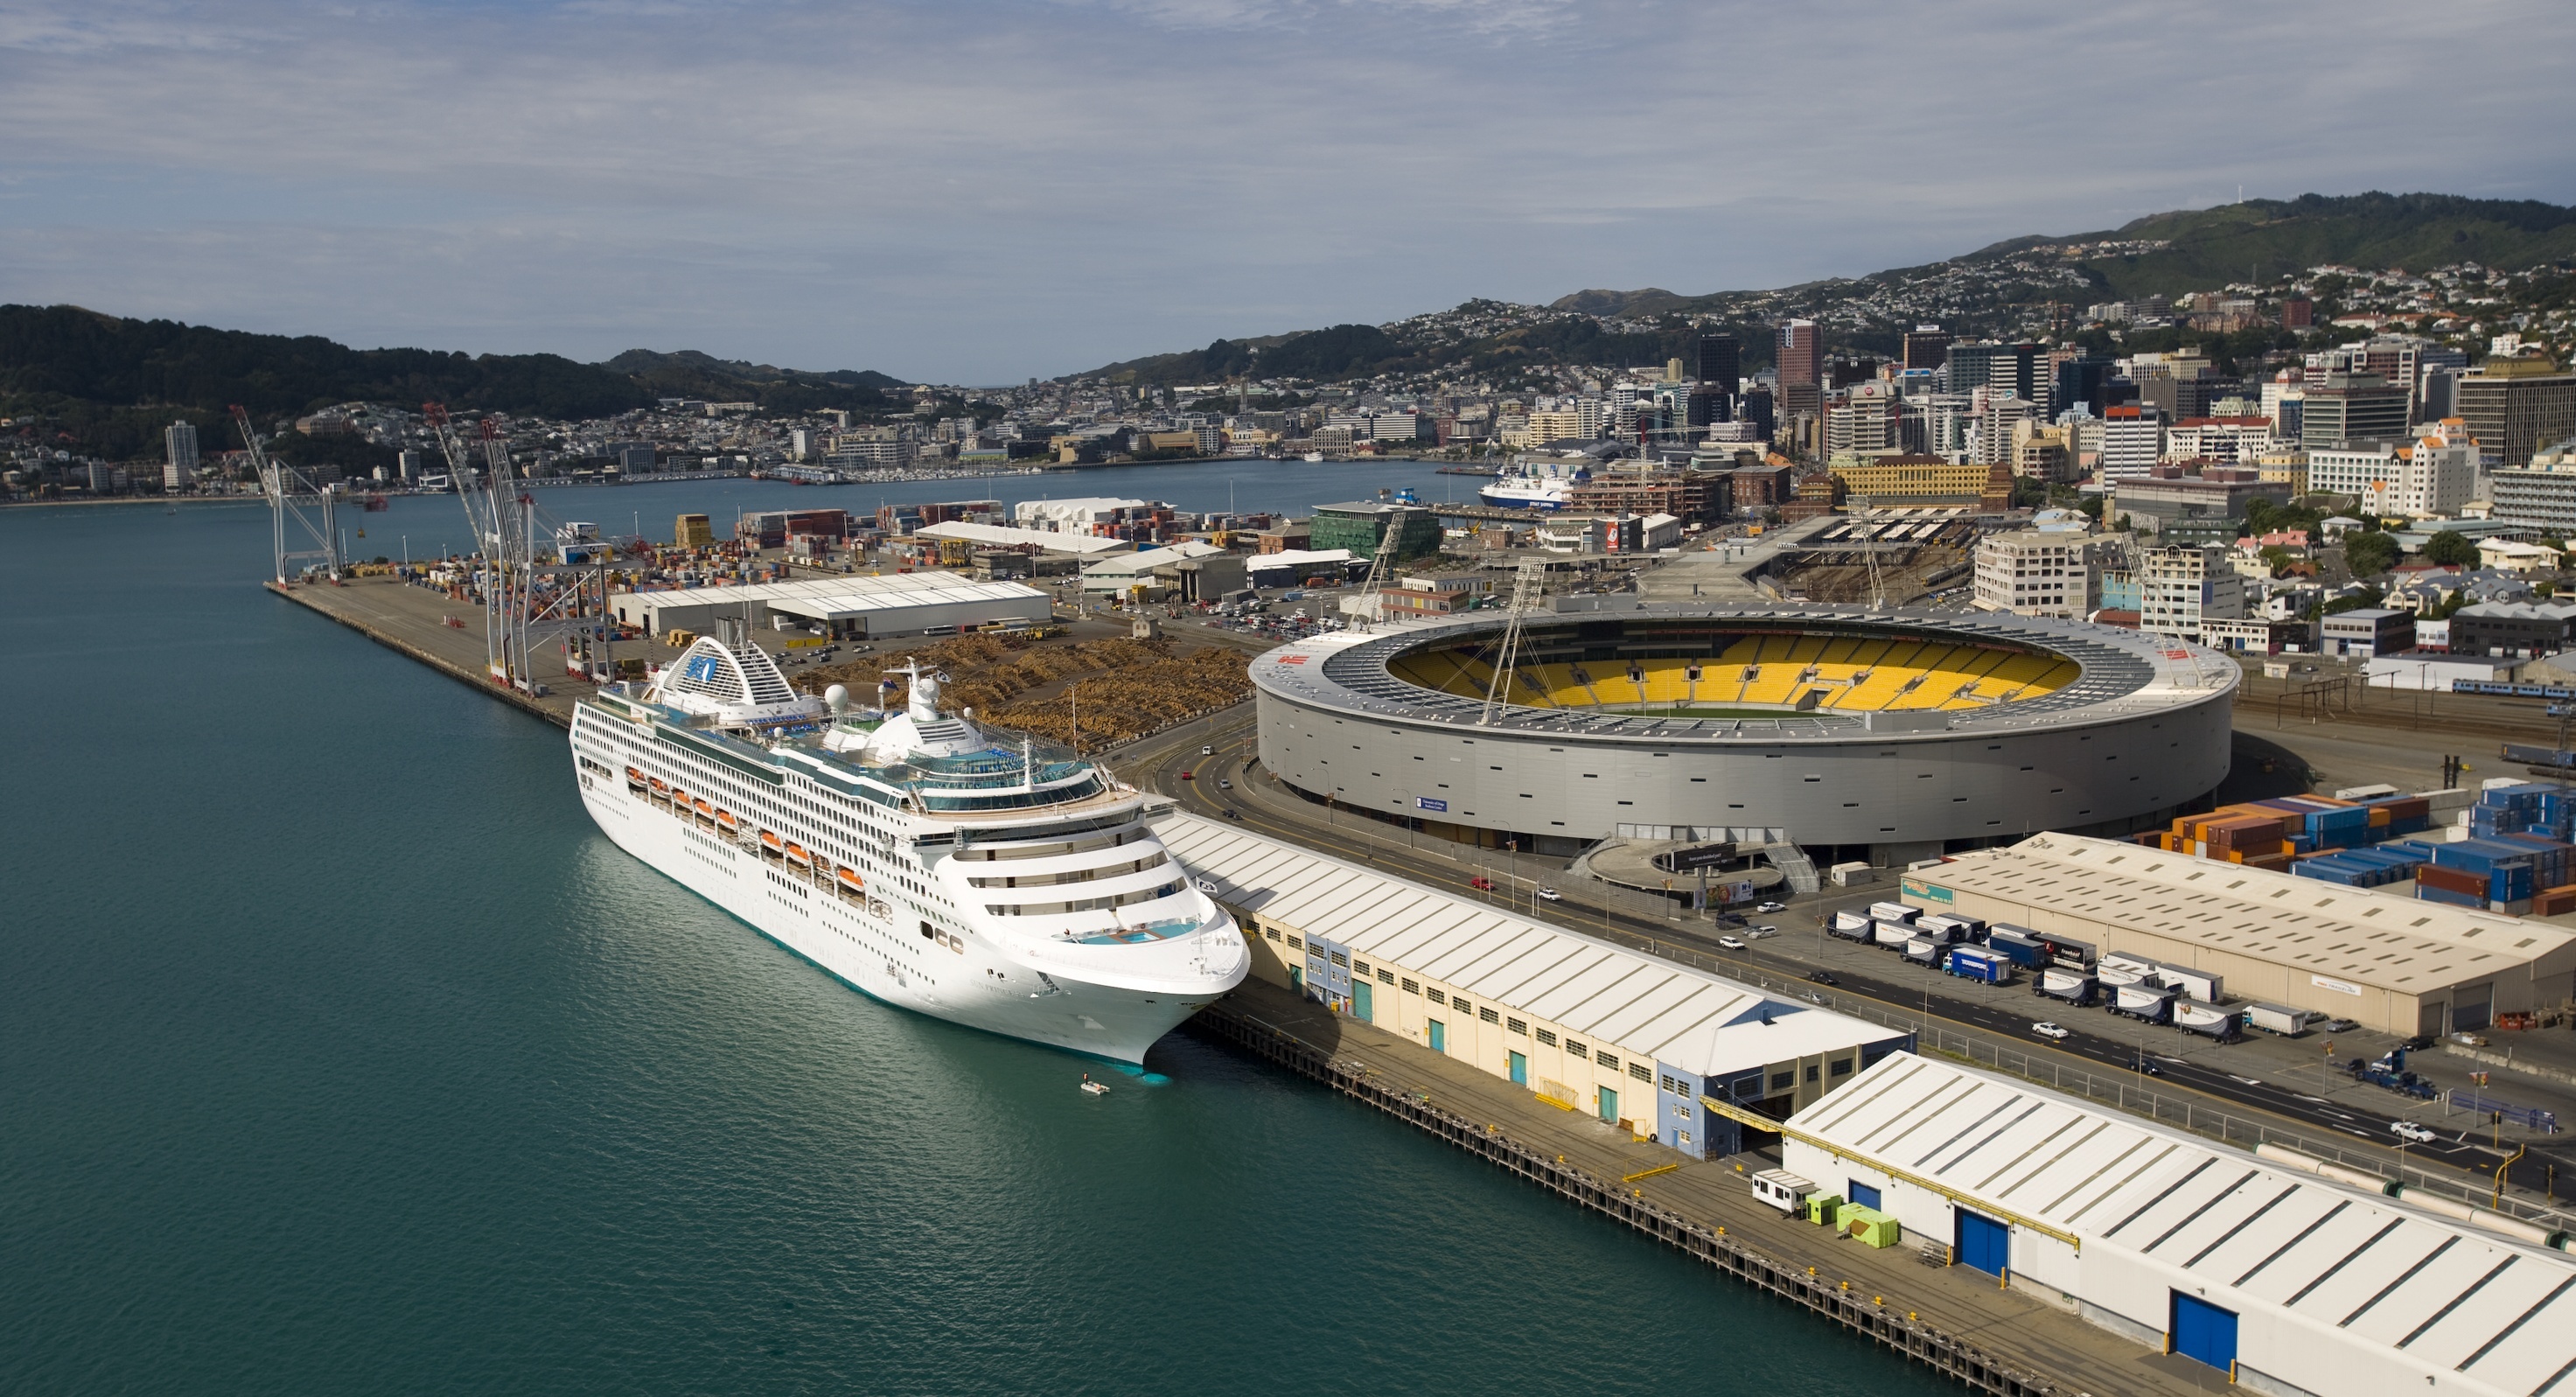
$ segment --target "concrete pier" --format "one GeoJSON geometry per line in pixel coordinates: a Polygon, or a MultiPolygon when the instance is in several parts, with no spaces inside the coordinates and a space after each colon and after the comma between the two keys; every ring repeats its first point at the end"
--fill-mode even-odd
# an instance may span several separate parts
{"type": "Polygon", "coordinates": [[[1782,1215],[1753,1199],[1745,1173],[1776,1163],[1748,1155],[1729,1162],[1699,1162],[1581,1114],[1555,1107],[1520,1088],[1269,985],[1253,980],[1191,1020],[1186,1029],[1271,1062],[1447,1141],[1565,1200],[1611,1219],[1981,1392],[2006,1397],[2071,1397],[2077,1393],[2179,1394],[2229,1392],[2228,1375],[2186,1359],[2147,1350],[1981,1272],[1949,1264],[1947,1244],[1911,1236],[1883,1250],[1782,1215]]]}

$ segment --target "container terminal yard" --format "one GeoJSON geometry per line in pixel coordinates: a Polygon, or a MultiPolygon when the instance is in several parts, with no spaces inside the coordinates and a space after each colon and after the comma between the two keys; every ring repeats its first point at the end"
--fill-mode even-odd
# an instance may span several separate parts
{"type": "MultiPolygon", "coordinates": [[[[2375,1008],[2346,1024],[2223,1044],[2178,1027],[2193,947],[2124,943],[2145,934],[2114,876],[2246,882],[2236,900],[2315,891],[2296,935],[2382,937],[2434,908],[2385,888],[2337,886],[2138,842],[2131,830],[1986,840],[1939,828],[1794,846],[1794,827],[1643,817],[1584,843],[1732,846],[1669,884],[1762,883],[1771,920],[1697,908],[1642,880],[1601,882],[1522,826],[1434,828],[1429,807],[1388,818],[1274,774],[1261,759],[1270,713],[1239,704],[1112,753],[1124,778],[1170,796],[1163,838],[1254,938],[1256,977],[1192,1028],[1309,1077],[1985,1392],[2363,1391],[2392,1371],[2440,1390],[2545,1394],[2576,1372],[2566,1214],[2555,1201],[2554,1102],[2576,1109],[2576,1052],[2555,1068],[2539,1034],[2472,1033],[2415,1048],[2415,1073],[2513,1098],[2515,1115],[2413,1098],[2337,1066],[2365,1052],[2378,1073],[2438,1001],[2447,1028],[2464,1005],[2520,1016],[2565,1000],[2567,931],[2545,921],[2450,909],[2375,946],[2332,945],[2346,959],[2446,952],[2470,972],[2404,990],[2354,970],[2375,1008]],[[1998,964],[1988,979],[1930,970],[1906,953],[1946,916],[1996,948],[2073,946],[2097,994],[2136,962],[2164,1012],[2133,1018],[2033,994],[2050,967],[1998,964]],[[2054,861],[2076,865],[2089,904],[2034,888],[2054,861]],[[1873,926],[1868,945],[1833,931],[1856,918],[1873,926]],[[1842,864],[1847,886],[1817,877],[1819,861],[1842,864]],[[1886,951],[1879,923],[1914,928],[1886,951]]],[[[2236,691],[2232,747],[2223,722],[2164,781],[2181,789],[2123,807],[2109,824],[2161,826],[2211,804],[2304,792],[2318,777],[2423,790],[2462,739],[2385,710],[2278,721],[2261,686],[2192,657],[2190,685],[2152,668],[2125,693],[2236,691]]],[[[479,619],[427,588],[370,579],[272,588],[484,690],[550,719],[581,680],[506,688],[486,680],[479,619]]],[[[1819,613],[1820,654],[1711,651],[1708,669],[1734,665],[1733,714],[1666,716],[1788,733],[1830,698],[1874,693],[1866,657],[1825,655],[1866,627],[1819,613]],[[1760,710],[1774,663],[1794,670],[1778,718],[1760,710]],[[1796,685],[1836,689],[1801,707],[1796,685]]],[[[1841,720],[1863,737],[2010,724],[2010,705],[2081,639],[2012,636],[1976,674],[1947,650],[1887,683],[1957,702],[1965,719],[1841,720]]],[[[1595,659],[1542,656],[1522,709],[1602,707],[1595,659]]],[[[2243,990],[2286,956],[2248,929],[2219,977],[2243,990]]],[[[1440,687],[1418,644],[1374,661],[1412,690],[1440,687]]],[[[885,613],[905,590],[841,577],[846,611],[885,613]]],[[[2115,653],[2046,687],[2117,705],[2123,693],[2081,686],[2129,658],[2115,653]]],[[[1592,735],[1632,718],[1562,712],[1522,721],[1592,735]]],[[[2536,738],[2542,725],[2501,704],[2466,714],[2536,738]]],[[[634,642],[613,658],[667,661],[653,643],[634,642]]],[[[922,630],[973,623],[921,612],[922,630]]],[[[1620,666],[1648,705],[1654,684],[1620,666]]]]}

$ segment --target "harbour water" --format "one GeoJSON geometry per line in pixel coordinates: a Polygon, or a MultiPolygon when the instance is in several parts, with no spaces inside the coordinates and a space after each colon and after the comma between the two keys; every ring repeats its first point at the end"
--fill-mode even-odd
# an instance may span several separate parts
{"type": "MultiPolygon", "coordinates": [[[[618,852],[581,816],[557,731],[261,590],[269,521],[256,505],[0,510],[6,701],[19,726],[4,767],[16,817],[0,847],[0,1391],[36,1393],[510,1392],[1235,1393],[1522,1391],[1931,1394],[1943,1384],[1355,1105],[1200,1041],[1176,1036],[1104,1099],[1074,1089],[1086,1062],[870,1003],[618,852]]],[[[735,481],[549,494],[561,516],[730,514],[733,503],[837,503],[862,492],[735,481]]],[[[1221,508],[1227,467],[904,486],[919,498],[1127,493],[1221,508]]],[[[453,500],[410,500],[349,522],[376,540],[463,532],[453,500]]],[[[1297,507],[1364,493],[1294,463],[1243,508],[1297,507]]],[[[1430,486],[1430,467],[1360,466],[1382,482],[1430,486]]]]}

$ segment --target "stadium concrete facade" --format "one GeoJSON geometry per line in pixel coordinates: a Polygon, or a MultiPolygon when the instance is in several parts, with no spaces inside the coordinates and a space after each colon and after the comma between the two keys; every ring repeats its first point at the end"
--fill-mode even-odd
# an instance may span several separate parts
{"type": "Polygon", "coordinates": [[[1604,838],[1782,842],[1884,864],[2054,830],[2117,834],[2156,821],[2214,788],[2228,770],[2236,664],[2205,648],[2071,620],[1834,608],[1619,601],[1620,610],[1538,614],[1528,619],[1506,702],[1488,722],[1485,702],[1506,619],[1498,612],[1372,634],[1338,633],[1279,648],[1254,661],[1261,761],[1272,774],[1308,796],[1475,842],[1563,854],[1604,838]]]}

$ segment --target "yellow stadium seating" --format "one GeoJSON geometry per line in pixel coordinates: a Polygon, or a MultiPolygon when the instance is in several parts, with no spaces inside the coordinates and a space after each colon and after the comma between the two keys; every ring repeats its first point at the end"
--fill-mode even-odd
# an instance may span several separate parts
{"type": "MultiPolygon", "coordinates": [[[[1527,706],[1564,708],[1698,706],[1778,706],[1787,711],[1812,690],[1818,711],[1848,712],[1964,709],[2039,697],[2075,680],[2080,666],[2057,657],[1933,640],[1766,635],[1735,637],[1706,659],[1668,658],[1518,665],[1508,701],[1527,706]]],[[[1429,688],[1481,700],[1493,678],[1491,666],[1471,649],[1428,651],[1401,657],[1389,665],[1394,677],[1429,688]]]]}

